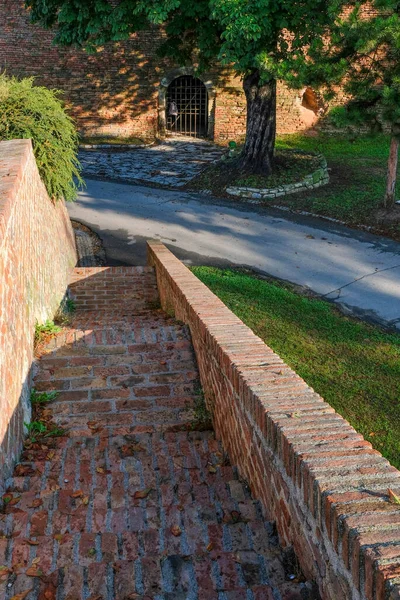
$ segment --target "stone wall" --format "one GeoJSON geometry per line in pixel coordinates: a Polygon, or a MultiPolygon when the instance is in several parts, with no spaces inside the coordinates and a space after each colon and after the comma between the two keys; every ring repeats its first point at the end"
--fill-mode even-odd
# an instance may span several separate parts
{"type": "Polygon", "coordinates": [[[65,293],[70,273],[76,262],[75,242],[71,225],[64,203],[51,201],[39,176],[30,140],[0,141],[0,494],[5,479],[10,473],[22,447],[24,422],[29,421],[30,415],[29,390],[33,352],[34,329],[36,320],[40,323],[52,318],[65,293]]]}
{"type": "MultiPolygon", "coordinates": [[[[36,76],[37,83],[64,91],[67,104],[82,133],[90,135],[136,136],[153,139],[159,132],[159,91],[161,81],[178,67],[168,60],[159,58],[156,54],[156,47],[163,37],[161,30],[146,31],[133,35],[128,42],[110,44],[92,56],[74,49],[56,47],[52,44],[53,34],[29,23],[29,13],[24,9],[22,0],[0,0],[0,71],[5,70],[9,75],[26,76],[36,76]]],[[[231,71],[220,67],[200,76],[203,80],[212,82],[214,99],[214,140],[221,142],[233,139],[240,139],[245,135],[246,109],[241,80],[233,75],[231,71]]],[[[277,102],[278,128],[281,133],[290,132],[307,128],[316,116],[301,105],[301,92],[288,91],[283,85],[279,85],[277,102]]]]}
{"type": "Polygon", "coordinates": [[[389,501],[388,488],[400,496],[400,473],[339,415],[246,326],[161,243],[149,243],[149,264],[155,266],[162,307],[189,326],[197,358],[202,385],[218,436],[255,496],[262,501],[268,519],[275,520],[282,544],[293,546],[306,576],[317,581],[323,600],[394,600],[400,598],[400,506],[389,501]]]}

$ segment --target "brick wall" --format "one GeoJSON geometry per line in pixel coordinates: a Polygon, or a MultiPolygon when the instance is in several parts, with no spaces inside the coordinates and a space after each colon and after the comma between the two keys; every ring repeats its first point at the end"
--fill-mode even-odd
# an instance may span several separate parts
{"type": "Polygon", "coordinates": [[[249,484],[255,496],[261,499],[268,518],[275,520],[282,543],[293,546],[307,577],[316,578],[323,600],[394,600],[400,598],[400,507],[389,502],[387,491],[389,487],[400,496],[400,473],[298,376],[179,261],[161,243],[149,243],[149,264],[155,266],[162,307],[189,325],[196,354],[207,404],[211,411],[217,435],[249,484]]]}
{"type": "Polygon", "coordinates": [[[37,170],[30,140],[0,141],[0,493],[4,482],[20,452],[23,438],[23,423],[30,420],[29,388],[33,351],[33,343],[35,320],[42,322],[52,317],[65,293],[71,268],[75,266],[76,258],[74,237],[64,202],[53,203],[49,198],[37,170]]]}
{"type": "MultiPolygon", "coordinates": [[[[153,138],[158,132],[158,95],[161,80],[176,67],[170,61],[156,57],[156,46],[163,39],[161,30],[146,31],[133,35],[128,42],[110,44],[93,56],[74,49],[56,47],[52,45],[53,33],[29,23],[29,13],[24,9],[22,0],[0,0],[0,71],[5,70],[9,75],[26,76],[36,76],[38,84],[57,88],[65,92],[65,98],[81,132],[87,135],[101,134],[153,138]]],[[[222,141],[241,138],[245,134],[246,110],[242,82],[227,69],[216,68],[200,77],[212,81],[215,92],[215,141],[222,141]]],[[[279,85],[277,107],[279,132],[288,132],[307,128],[299,92],[289,91],[284,85],[279,85]]]]}

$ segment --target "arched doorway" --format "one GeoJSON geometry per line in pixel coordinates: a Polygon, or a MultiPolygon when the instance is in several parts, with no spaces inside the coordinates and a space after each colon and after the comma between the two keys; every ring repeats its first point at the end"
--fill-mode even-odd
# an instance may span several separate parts
{"type": "Polygon", "coordinates": [[[208,132],[208,95],[207,88],[201,80],[191,75],[182,75],[174,79],[168,86],[166,96],[166,130],[174,134],[195,137],[206,137],[208,132]]]}

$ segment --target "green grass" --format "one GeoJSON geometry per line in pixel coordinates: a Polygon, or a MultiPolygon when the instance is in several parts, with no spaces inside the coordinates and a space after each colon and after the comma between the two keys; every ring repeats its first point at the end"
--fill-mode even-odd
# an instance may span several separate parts
{"type": "Polygon", "coordinates": [[[307,175],[319,168],[319,159],[314,154],[292,151],[288,152],[285,149],[276,151],[275,159],[276,165],[273,173],[267,177],[260,175],[250,175],[236,179],[234,185],[249,187],[264,188],[274,188],[282,185],[299,182],[307,175]]]}
{"type": "Polygon", "coordinates": [[[349,135],[321,135],[317,137],[311,137],[298,134],[292,135],[280,136],[277,141],[277,149],[291,149],[296,148],[307,151],[319,151],[324,155],[330,168],[331,183],[311,192],[280,198],[279,203],[292,207],[344,220],[352,224],[370,224],[374,220],[374,212],[380,208],[384,195],[387,160],[389,151],[389,137],[384,135],[370,136],[361,136],[352,139],[349,135]]]}
{"type": "MultiPolygon", "coordinates": [[[[279,135],[276,144],[277,151],[298,149],[307,152],[321,152],[327,160],[330,177],[329,184],[316,189],[264,201],[265,206],[277,204],[288,207],[293,210],[300,210],[338,219],[356,227],[363,226],[373,227],[376,231],[400,240],[400,207],[396,206],[389,214],[382,210],[382,203],[385,191],[386,172],[389,149],[389,137],[385,135],[363,135],[357,137],[338,133],[334,135],[321,134],[314,137],[301,134],[279,135]]],[[[236,197],[227,196],[225,190],[227,186],[246,180],[237,172],[232,171],[228,160],[211,166],[187,185],[191,189],[211,189],[214,194],[225,196],[233,202],[239,201],[236,197]]]]}
{"type": "Polygon", "coordinates": [[[194,274],[200,279],[240,318],[275,351],[311,386],[379,450],[395,467],[400,468],[400,421],[399,398],[400,364],[400,336],[342,315],[328,302],[298,294],[290,285],[262,279],[236,270],[226,270],[208,267],[193,267],[194,274]]]}

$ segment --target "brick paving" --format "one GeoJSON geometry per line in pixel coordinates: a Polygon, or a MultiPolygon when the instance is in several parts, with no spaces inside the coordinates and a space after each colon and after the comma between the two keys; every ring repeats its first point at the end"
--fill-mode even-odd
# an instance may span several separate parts
{"type": "Polygon", "coordinates": [[[71,324],[41,348],[34,385],[37,391],[58,391],[57,397],[44,408],[54,424],[66,430],[61,437],[26,444],[22,459],[8,485],[3,510],[0,514],[0,600],[32,600],[294,600],[313,598],[310,585],[299,579],[287,581],[282,563],[283,555],[274,534],[274,527],[263,518],[261,509],[210,429],[199,427],[197,406],[199,401],[198,374],[188,329],[158,309],[157,287],[153,270],[141,267],[77,269],[70,287],[78,308],[71,324]]]}

